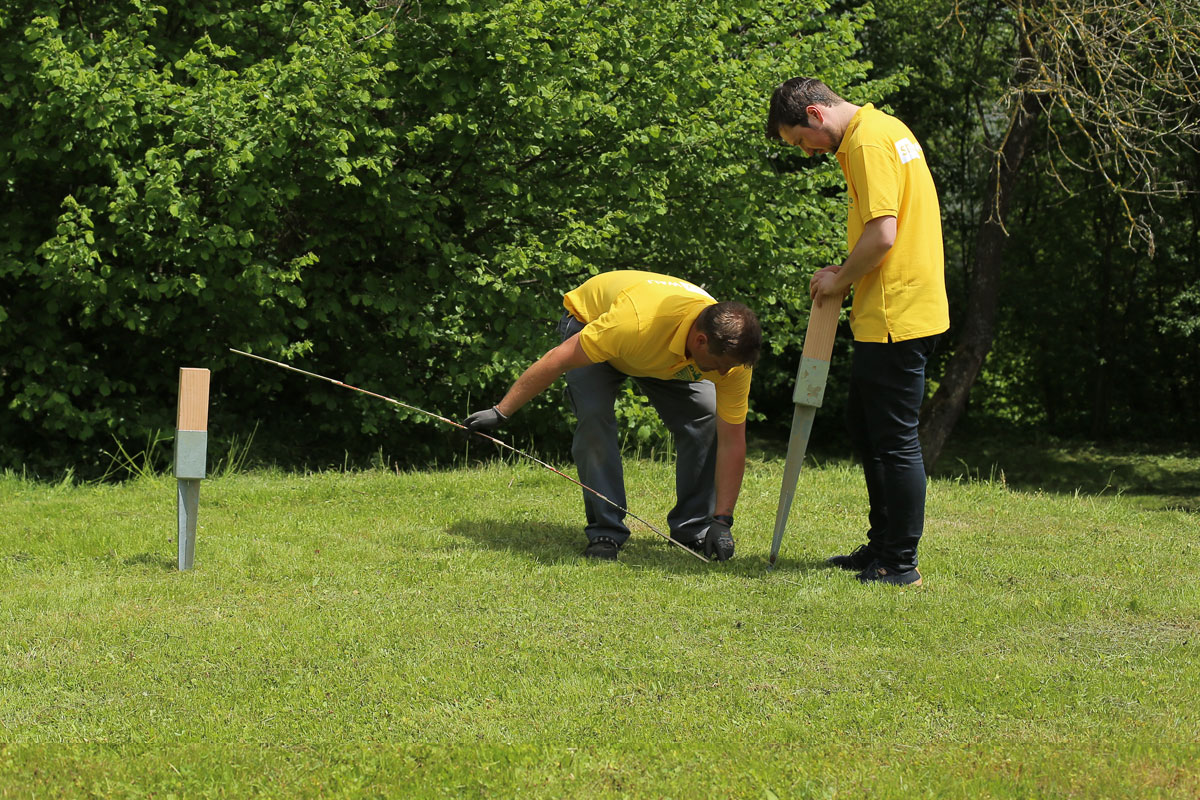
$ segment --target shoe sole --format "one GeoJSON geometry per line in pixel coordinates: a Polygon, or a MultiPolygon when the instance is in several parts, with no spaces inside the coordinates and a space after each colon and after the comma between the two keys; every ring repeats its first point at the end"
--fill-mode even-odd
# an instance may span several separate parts
{"type": "Polygon", "coordinates": [[[915,581],[907,583],[899,583],[878,579],[860,580],[865,585],[880,585],[891,586],[899,588],[920,587],[924,583],[922,578],[918,573],[918,577],[915,581]]]}
{"type": "Polygon", "coordinates": [[[861,572],[869,567],[875,561],[873,559],[860,566],[844,563],[837,563],[834,559],[843,558],[842,556],[834,556],[825,560],[825,564],[829,567],[842,569],[848,571],[861,572]]]}
{"type": "Polygon", "coordinates": [[[855,566],[835,563],[827,559],[825,563],[828,567],[841,569],[847,571],[860,572],[870,566],[869,564],[862,566],[855,566]]]}

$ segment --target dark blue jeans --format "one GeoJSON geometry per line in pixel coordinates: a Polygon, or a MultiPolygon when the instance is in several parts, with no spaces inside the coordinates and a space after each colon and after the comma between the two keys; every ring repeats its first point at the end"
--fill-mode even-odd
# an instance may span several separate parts
{"type": "Polygon", "coordinates": [[[848,405],[847,421],[854,448],[863,465],[870,506],[868,540],[871,551],[883,565],[900,571],[917,567],[917,547],[923,531],[926,490],[926,477],[918,434],[919,411],[924,397],[926,363],[941,336],[936,335],[907,341],[882,343],[855,342],[848,405]]]}

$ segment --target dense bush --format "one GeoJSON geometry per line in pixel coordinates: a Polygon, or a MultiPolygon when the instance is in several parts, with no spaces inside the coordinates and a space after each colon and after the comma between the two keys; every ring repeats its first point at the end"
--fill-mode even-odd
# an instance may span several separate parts
{"type": "MultiPolygon", "coordinates": [[[[419,425],[391,407],[227,353],[227,347],[250,349],[454,416],[496,399],[523,366],[550,346],[563,292],[599,270],[640,267],[690,277],[720,297],[746,299],[764,318],[772,349],[754,388],[760,413],[788,407],[796,348],[806,323],[806,272],[838,255],[843,245],[840,178],[831,162],[780,181],[761,131],[769,88],[791,74],[816,73],[838,86],[863,86],[863,69],[853,58],[861,19],[815,0],[579,3],[569,0],[382,2],[379,7],[333,2],[212,3],[163,7],[140,1],[84,4],[28,0],[0,10],[0,102],[7,120],[0,149],[0,216],[0,466],[87,467],[104,463],[102,452],[173,428],[178,367],[213,369],[212,430],[215,437],[244,436],[260,422],[256,446],[283,460],[341,457],[382,450],[392,458],[429,460],[451,452],[447,430],[419,425]]],[[[552,446],[566,428],[533,407],[516,420],[516,431],[552,446]]],[[[536,403],[543,410],[559,401],[552,393],[536,403]]]]}

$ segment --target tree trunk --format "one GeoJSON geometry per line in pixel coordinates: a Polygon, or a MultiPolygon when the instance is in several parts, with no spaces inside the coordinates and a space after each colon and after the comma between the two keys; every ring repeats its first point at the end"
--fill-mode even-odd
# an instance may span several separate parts
{"type": "Polygon", "coordinates": [[[1108,437],[1111,406],[1111,379],[1114,365],[1119,357],[1115,349],[1124,339],[1121,329],[1123,320],[1118,321],[1113,310],[1113,275],[1115,268],[1113,263],[1114,235],[1117,226],[1105,209],[1098,219],[1094,236],[1097,242],[1102,242],[1103,249],[1099,264],[1099,300],[1095,322],[1096,359],[1093,369],[1092,411],[1090,425],[1090,438],[1096,440],[1108,437]]]}
{"type": "Polygon", "coordinates": [[[975,264],[970,281],[966,311],[953,355],[948,362],[938,389],[922,411],[921,438],[926,468],[931,469],[941,453],[946,441],[965,409],[970,390],[977,377],[994,339],[1000,277],[1007,236],[1004,223],[1020,168],[1029,146],[1041,109],[1040,99],[1032,93],[1022,92],[1000,149],[997,153],[989,176],[988,203],[983,209],[976,244],[975,264]]]}

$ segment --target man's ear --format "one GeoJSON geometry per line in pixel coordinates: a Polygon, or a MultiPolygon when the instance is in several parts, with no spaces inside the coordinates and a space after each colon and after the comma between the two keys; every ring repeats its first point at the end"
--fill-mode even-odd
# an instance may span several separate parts
{"type": "Polygon", "coordinates": [[[806,114],[811,117],[815,118],[817,124],[812,126],[811,122],[809,127],[820,127],[824,120],[825,109],[818,105],[813,104],[806,107],[806,114]]]}

